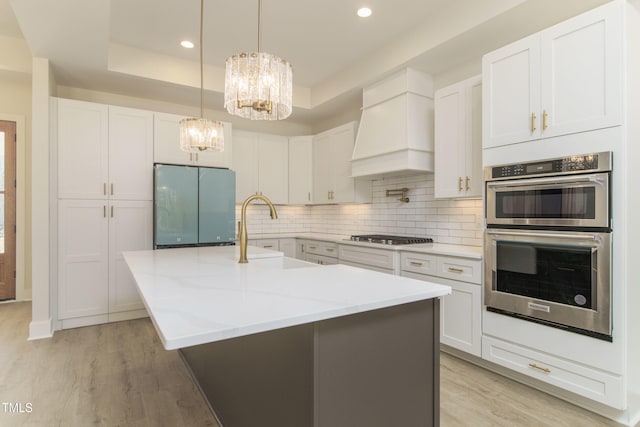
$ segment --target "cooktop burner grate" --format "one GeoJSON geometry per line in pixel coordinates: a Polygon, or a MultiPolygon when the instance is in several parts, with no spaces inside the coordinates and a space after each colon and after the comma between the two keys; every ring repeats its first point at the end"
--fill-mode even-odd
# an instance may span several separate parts
{"type": "Polygon", "coordinates": [[[428,243],[433,243],[433,239],[429,238],[415,237],[371,234],[372,235],[351,235],[350,240],[354,241],[386,244],[393,245],[413,244],[428,243]]]}

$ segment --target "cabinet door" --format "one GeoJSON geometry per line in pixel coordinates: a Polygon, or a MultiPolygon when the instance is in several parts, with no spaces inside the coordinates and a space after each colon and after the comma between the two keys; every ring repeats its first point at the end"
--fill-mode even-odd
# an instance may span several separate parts
{"type": "Polygon", "coordinates": [[[481,311],[482,307],[481,292],[481,285],[465,283],[434,276],[418,274],[402,270],[401,276],[417,279],[449,286],[452,288],[452,293],[441,297],[440,314],[440,339],[441,343],[476,356],[480,357],[482,352],[482,342],[481,311]]]}
{"type": "Polygon", "coordinates": [[[124,200],[153,200],[153,112],[109,106],[109,194],[111,199],[124,200]]]}
{"type": "Polygon", "coordinates": [[[483,133],[484,148],[499,146],[538,138],[540,134],[540,35],[536,34],[490,53],[483,57],[483,133]]]}
{"type": "Polygon", "coordinates": [[[481,309],[482,305],[481,296],[481,286],[467,283],[451,281],[447,281],[447,283],[442,283],[452,287],[452,293],[441,298],[441,343],[467,352],[476,356],[480,357],[482,349],[481,345],[481,309]]]}
{"type": "Polygon", "coordinates": [[[327,133],[317,135],[313,137],[313,199],[314,203],[327,203],[331,201],[330,198],[332,187],[330,181],[332,172],[331,167],[331,162],[332,158],[331,154],[330,137],[327,133]]]}
{"type": "Polygon", "coordinates": [[[622,83],[623,79],[622,66],[622,15],[619,3],[614,2],[571,19],[542,32],[541,56],[542,84],[542,115],[546,115],[546,130],[543,125],[542,136],[549,137],[613,126],[622,124],[622,83]]]}
{"type": "Polygon", "coordinates": [[[311,136],[303,136],[299,137],[294,137],[289,139],[289,204],[309,204],[312,200],[312,181],[313,159],[313,148],[311,136]]]}
{"type": "Polygon", "coordinates": [[[192,164],[192,155],[181,150],[179,144],[179,121],[185,117],[177,115],[158,113],[154,113],[154,163],[162,163],[184,165],[192,164]]]}
{"type": "Polygon", "coordinates": [[[279,250],[283,252],[285,257],[296,258],[296,238],[287,238],[285,239],[279,239],[279,250]]]}
{"type": "Polygon", "coordinates": [[[289,149],[288,138],[276,135],[260,134],[258,140],[258,186],[260,192],[271,200],[275,204],[288,204],[289,183],[288,164],[288,153],[289,149]]]}
{"type": "Polygon", "coordinates": [[[258,186],[258,151],[257,147],[258,139],[258,134],[249,132],[235,130],[234,135],[233,168],[236,173],[236,203],[241,203],[249,196],[254,194],[259,191],[258,186]]]}
{"type": "Polygon", "coordinates": [[[57,106],[58,124],[57,128],[58,162],[58,197],[62,199],[105,199],[107,195],[108,169],[108,109],[106,105],[62,99],[57,99],[57,106]]]}
{"type": "Polygon", "coordinates": [[[107,314],[109,306],[108,269],[109,256],[107,202],[102,200],[60,200],[58,208],[58,319],[67,319],[88,316],[107,314]]]}
{"type": "Polygon", "coordinates": [[[465,182],[465,195],[468,197],[482,197],[483,183],[482,152],[482,76],[477,76],[467,81],[467,99],[466,112],[467,122],[466,131],[468,134],[465,140],[466,142],[464,148],[465,154],[464,158],[465,182]]]}
{"type": "Polygon", "coordinates": [[[465,163],[466,133],[466,88],[464,82],[441,89],[435,93],[435,131],[434,194],[436,198],[444,198],[459,197],[463,195],[464,191],[462,179],[463,171],[460,166],[465,163]]]}
{"type": "Polygon", "coordinates": [[[355,128],[353,123],[350,123],[332,130],[330,137],[331,150],[330,151],[330,175],[332,179],[331,192],[331,202],[335,203],[354,202],[355,195],[354,178],[351,178],[351,162],[355,138],[355,128]]]}
{"type": "Polygon", "coordinates": [[[109,209],[109,312],[119,312],[145,308],[138,293],[134,279],[122,255],[123,251],[149,250],[153,248],[152,226],[153,222],[152,218],[153,212],[151,201],[111,201],[109,209]]]}

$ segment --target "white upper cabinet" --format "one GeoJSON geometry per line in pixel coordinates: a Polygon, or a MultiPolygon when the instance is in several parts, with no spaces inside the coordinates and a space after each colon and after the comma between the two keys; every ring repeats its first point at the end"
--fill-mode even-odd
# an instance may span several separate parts
{"type": "Polygon", "coordinates": [[[95,199],[152,200],[153,190],[152,176],[153,158],[153,113],[145,111],[65,99],[56,99],[57,111],[58,199],[95,199]]]}
{"type": "Polygon", "coordinates": [[[289,138],[289,204],[310,204],[312,201],[312,181],[313,159],[313,136],[300,136],[289,138]]]}
{"type": "Polygon", "coordinates": [[[110,199],[127,200],[153,200],[153,112],[109,106],[109,195],[110,199]]]}
{"type": "Polygon", "coordinates": [[[481,197],[482,193],[482,79],[480,75],[438,90],[435,94],[435,198],[445,198],[481,197]]]}
{"type": "Polygon", "coordinates": [[[289,188],[289,143],[287,137],[236,130],[234,134],[234,144],[233,169],[236,173],[236,203],[240,203],[252,194],[261,193],[270,199],[274,204],[287,204],[289,188]]]}
{"type": "Polygon", "coordinates": [[[483,140],[486,148],[614,126],[622,124],[622,15],[619,2],[612,2],[483,56],[483,111],[483,140]]]}
{"type": "Polygon", "coordinates": [[[191,153],[185,152],[180,149],[180,126],[179,121],[186,117],[177,115],[161,113],[154,113],[154,163],[161,163],[228,168],[232,167],[232,149],[233,145],[232,136],[232,127],[231,123],[224,123],[224,151],[220,152],[214,152],[206,151],[195,153],[191,153]]]}
{"type": "Polygon", "coordinates": [[[351,162],[355,138],[355,121],[346,124],[313,136],[313,203],[362,203],[371,202],[371,181],[355,179],[351,175],[351,162]]]}
{"type": "Polygon", "coordinates": [[[54,112],[57,107],[57,122],[58,188],[58,197],[66,199],[107,199],[107,190],[109,178],[109,151],[108,147],[109,133],[109,115],[108,106],[104,105],[65,99],[54,99],[54,112]]]}

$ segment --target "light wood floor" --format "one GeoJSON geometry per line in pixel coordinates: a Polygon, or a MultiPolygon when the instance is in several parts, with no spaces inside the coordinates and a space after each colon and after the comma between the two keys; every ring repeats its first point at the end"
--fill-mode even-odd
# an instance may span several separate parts
{"type": "MultiPolygon", "coordinates": [[[[136,426],[158,427],[163,426],[218,426],[188,374],[177,352],[164,350],[149,319],[129,321],[56,332],[52,339],[26,341],[32,311],[30,303],[0,304],[0,426],[136,426]],[[31,403],[33,410],[29,413],[5,413],[4,403],[31,403]]],[[[611,421],[443,353],[441,365],[441,427],[474,426],[533,426],[566,427],[618,426],[611,421]]]]}

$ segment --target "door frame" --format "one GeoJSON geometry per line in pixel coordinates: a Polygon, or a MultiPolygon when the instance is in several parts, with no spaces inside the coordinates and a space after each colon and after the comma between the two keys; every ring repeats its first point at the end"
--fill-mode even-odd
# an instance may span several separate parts
{"type": "Polygon", "coordinates": [[[26,280],[25,276],[26,268],[25,250],[26,240],[26,195],[25,191],[26,145],[26,117],[21,115],[7,114],[0,112],[0,120],[15,122],[16,126],[16,230],[16,244],[15,248],[16,256],[15,264],[16,272],[16,297],[15,301],[31,300],[32,294],[31,286],[26,290],[26,280]]]}

